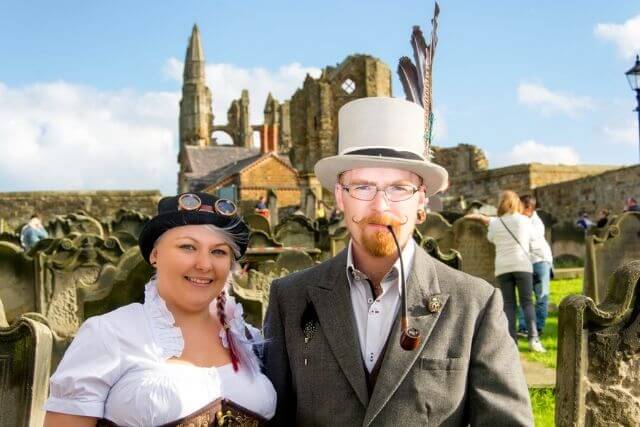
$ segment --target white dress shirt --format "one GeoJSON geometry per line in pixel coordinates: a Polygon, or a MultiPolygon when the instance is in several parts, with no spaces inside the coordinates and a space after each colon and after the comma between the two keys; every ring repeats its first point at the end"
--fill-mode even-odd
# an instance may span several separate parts
{"type": "MultiPolygon", "coordinates": [[[[381,282],[382,292],[379,298],[375,299],[367,278],[365,274],[357,269],[353,263],[352,244],[351,240],[348,247],[347,262],[347,275],[349,282],[352,305],[357,327],[362,356],[367,370],[371,372],[384,348],[388,337],[395,320],[399,305],[400,289],[400,260],[396,260],[389,272],[385,276],[381,282]]],[[[415,252],[415,243],[411,237],[402,252],[405,280],[408,280],[409,273],[412,266],[415,252]]]]}
{"type": "Polygon", "coordinates": [[[168,358],[181,356],[184,346],[181,329],[175,326],[173,316],[158,293],[154,281],[145,287],[145,303],[128,305],[106,314],[88,319],[83,324],[50,380],[50,396],[45,405],[46,411],[108,419],[118,425],[137,426],[152,426],[165,424],[186,417],[220,397],[224,397],[266,418],[275,414],[276,394],[271,382],[260,372],[254,373],[247,364],[241,364],[238,372],[234,371],[231,364],[215,367],[201,367],[167,362],[168,358]]]}
{"type": "Polygon", "coordinates": [[[545,227],[542,221],[535,211],[534,211],[530,219],[532,226],[531,256],[531,262],[536,263],[544,261],[551,263],[553,262],[552,251],[545,237],[545,227]]]}

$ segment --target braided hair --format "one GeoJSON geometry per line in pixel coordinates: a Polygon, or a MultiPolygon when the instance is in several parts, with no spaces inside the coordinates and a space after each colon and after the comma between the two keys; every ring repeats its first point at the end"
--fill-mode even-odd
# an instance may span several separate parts
{"type": "Polygon", "coordinates": [[[222,326],[227,340],[228,346],[230,353],[232,365],[235,372],[239,371],[239,360],[237,348],[237,344],[233,335],[229,330],[229,325],[227,324],[225,311],[226,299],[226,292],[223,290],[216,299],[217,312],[220,323],[222,326]]]}

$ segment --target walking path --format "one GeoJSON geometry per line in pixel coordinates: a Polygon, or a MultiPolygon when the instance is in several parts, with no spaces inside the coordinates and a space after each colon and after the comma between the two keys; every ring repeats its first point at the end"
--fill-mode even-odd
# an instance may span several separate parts
{"type": "Polygon", "coordinates": [[[554,369],[549,368],[541,363],[527,360],[521,356],[521,362],[524,372],[527,384],[531,388],[554,388],[556,381],[556,374],[554,369]]]}

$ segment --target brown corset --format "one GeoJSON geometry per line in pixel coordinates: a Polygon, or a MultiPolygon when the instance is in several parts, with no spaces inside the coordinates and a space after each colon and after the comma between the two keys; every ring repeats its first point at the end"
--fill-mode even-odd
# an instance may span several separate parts
{"type": "MultiPolygon", "coordinates": [[[[237,427],[263,427],[266,423],[266,419],[231,401],[221,398],[216,400],[195,412],[181,419],[163,425],[160,427],[220,427],[224,426],[237,427]]],[[[97,427],[119,427],[118,425],[106,419],[100,419],[97,423],[97,427]]]]}

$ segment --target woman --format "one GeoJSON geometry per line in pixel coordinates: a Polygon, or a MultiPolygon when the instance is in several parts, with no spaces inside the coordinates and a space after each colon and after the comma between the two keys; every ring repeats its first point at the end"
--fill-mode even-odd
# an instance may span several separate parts
{"type": "Polygon", "coordinates": [[[519,302],[524,314],[528,332],[528,339],[530,350],[537,352],[546,352],[539,339],[536,324],[536,315],[532,299],[533,287],[533,271],[529,253],[530,244],[532,240],[531,221],[521,213],[522,209],[521,202],[517,194],[512,191],[504,191],[500,198],[497,218],[491,218],[488,222],[488,238],[495,246],[495,275],[504,297],[504,308],[509,324],[509,332],[513,339],[517,342],[515,319],[516,304],[515,295],[516,287],[518,291],[519,302]]]}
{"type": "Polygon", "coordinates": [[[235,204],[204,193],[197,193],[163,198],[158,205],[158,214],[145,225],[139,239],[141,254],[157,271],[146,287],[144,304],[131,304],[104,315],[88,319],[82,326],[51,379],[45,426],[86,426],[105,425],[149,426],[183,422],[221,398],[227,399],[244,414],[267,419],[274,415],[276,398],[273,386],[261,372],[258,359],[252,348],[261,340],[258,330],[243,323],[242,308],[224,293],[232,267],[245,252],[248,242],[248,228],[236,213],[235,204]]]}

